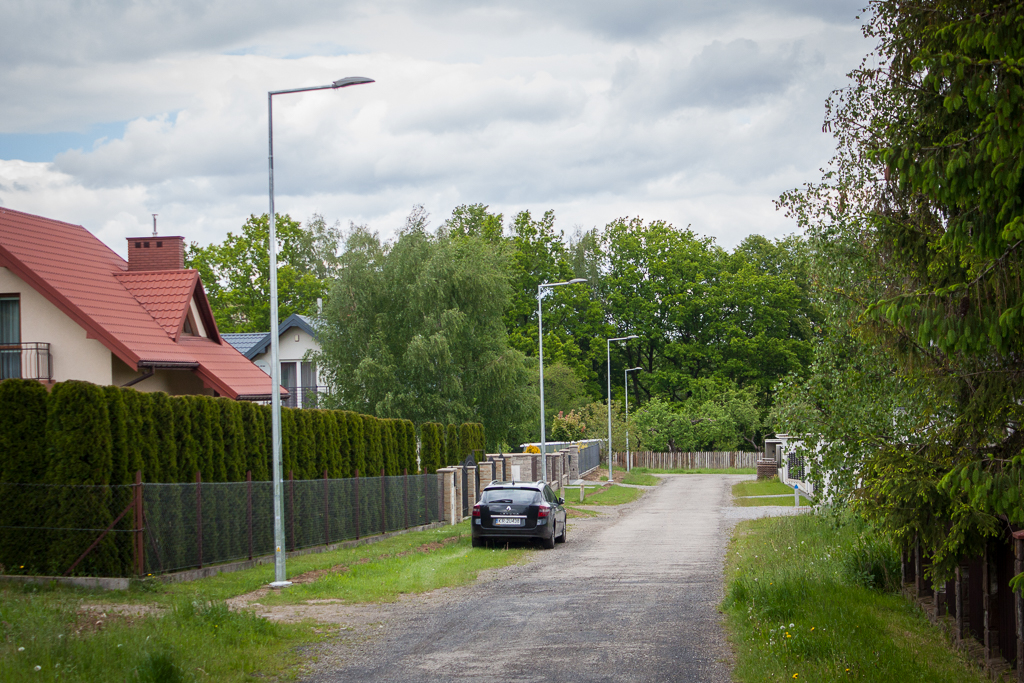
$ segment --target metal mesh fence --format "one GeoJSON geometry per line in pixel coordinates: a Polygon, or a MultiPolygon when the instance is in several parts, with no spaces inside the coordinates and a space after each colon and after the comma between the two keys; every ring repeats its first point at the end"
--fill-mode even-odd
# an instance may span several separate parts
{"type": "MultiPolygon", "coordinates": [[[[146,573],[159,573],[266,555],[273,552],[273,493],[271,482],[239,482],[235,483],[144,484],[145,568],[146,573]]],[[[438,490],[436,474],[342,479],[290,480],[284,482],[284,520],[287,549],[292,550],[379,534],[438,521],[438,490]]]]}
{"type": "Polygon", "coordinates": [[[596,442],[590,442],[580,449],[579,454],[579,470],[581,474],[585,473],[599,466],[600,462],[601,443],[596,442]]]}
{"type": "Polygon", "coordinates": [[[0,492],[0,573],[50,575],[120,576],[130,574],[133,566],[134,486],[47,485],[42,484],[1,483],[0,492]]]}

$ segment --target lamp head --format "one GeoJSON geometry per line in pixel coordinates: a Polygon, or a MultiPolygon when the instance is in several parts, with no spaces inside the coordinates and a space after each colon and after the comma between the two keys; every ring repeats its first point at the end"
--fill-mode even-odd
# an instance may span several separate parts
{"type": "Polygon", "coordinates": [[[639,335],[631,335],[627,337],[624,338],[627,340],[635,339],[639,338],[639,335]]]}
{"type": "Polygon", "coordinates": [[[372,83],[376,82],[372,79],[363,77],[347,77],[334,81],[331,86],[336,89],[355,85],[372,83]]]}
{"type": "Polygon", "coordinates": [[[576,278],[571,280],[566,284],[570,284],[581,283],[587,282],[587,278],[576,278]]]}

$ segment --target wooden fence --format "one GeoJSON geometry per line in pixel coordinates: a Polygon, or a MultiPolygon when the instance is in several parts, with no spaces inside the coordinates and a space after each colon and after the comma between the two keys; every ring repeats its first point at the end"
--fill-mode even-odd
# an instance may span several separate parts
{"type": "MultiPolygon", "coordinates": [[[[671,452],[632,451],[630,453],[633,467],[656,469],[697,469],[702,468],[715,469],[756,468],[756,462],[762,454],[754,452],[671,452]]],[[[615,452],[615,466],[626,467],[626,452],[615,452]]]]}
{"type": "Polygon", "coordinates": [[[981,556],[962,560],[956,569],[955,576],[944,584],[933,585],[927,574],[930,557],[918,544],[903,555],[902,576],[905,593],[917,598],[927,615],[952,633],[954,641],[980,662],[994,680],[1024,681],[1024,596],[1011,590],[1010,579],[1024,570],[1024,529],[989,538],[981,556]]]}

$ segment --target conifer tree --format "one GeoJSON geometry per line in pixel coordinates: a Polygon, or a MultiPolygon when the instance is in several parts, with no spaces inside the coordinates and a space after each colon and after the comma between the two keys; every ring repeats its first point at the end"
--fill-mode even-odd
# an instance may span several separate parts
{"type": "Polygon", "coordinates": [[[173,406],[168,395],[162,391],[149,394],[151,407],[151,419],[154,432],[154,446],[155,456],[159,464],[159,478],[154,478],[147,472],[147,481],[157,481],[165,483],[179,482],[178,448],[175,436],[175,419],[173,406]]]}
{"type": "MultiPolygon", "coordinates": [[[[102,388],[86,382],[70,381],[55,384],[48,402],[46,434],[53,464],[49,472],[48,482],[60,485],[51,496],[48,527],[67,531],[53,531],[49,544],[49,570],[61,573],[68,569],[92,540],[91,532],[69,531],[73,529],[105,528],[112,520],[110,482],[113,472],[111,423],[106,394],[102,388]],[[72,488],[68,485],[91,487],[86,489],[72,488]]],[[[120,572],[116,534],[109,534],[76,569],[78,574],[115,575],[120,572]]]]}
{"type": "Polygon", "coordinates": [[[41,573],[45,564],[47,545],[45,532],[26,532],[4,527],[44,526],[38,521],[46,519],[46,499],[35,490],[11,485],[15,483],[39,484],[45,481],[50,460],[46,444],[47,400],[49,395],[41,383],[31,380],[9,379],[0,382],[0,501],[0,563],[10,570],[23,566],[26,573],[41,573]]]}

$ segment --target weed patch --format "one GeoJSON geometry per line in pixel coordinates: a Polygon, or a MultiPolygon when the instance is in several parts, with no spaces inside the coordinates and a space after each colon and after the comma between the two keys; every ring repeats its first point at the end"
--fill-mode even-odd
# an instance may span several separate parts
{"type": "Polygon", "coordinates": [[[623,484],[650,486],[655,486],[660,484],[662,480],[652,474],[639,472],[633,470],[626,473],[622,480],[623,484]]]}
{"type": "Polygon", "coordinates": [[[735,496],[751,496],[781,494],[793,494],[793,488],[781,482],[776,478],[771,479],[758,481],[743,481],[732,486],[732,494],[735,496]]]}
{"type": "Polygon", "coordinates": [[[913,603],[890,591],[898,580],[898,556],[889,544],[853,515],[813,515],[749,520],[738,525],[727,556],[725,610],[729,634],[736,656],[735,679],[744,683],[775,680],[860,681],[883,683],[900,681],[980,683],[984,678],[947,645],[945,638],[913,603]]]}
{"type": "Polygon", "coordinates": [[[578,487],[564,487],[564,495],[566,502],[566,506],[588,505],[618,505],[634,501],[643,494],[643,490],[632,488],[612,485],[599,489],[594,493],[587,492],[583,503],[578,503],[579,493],[578,487]]]}

